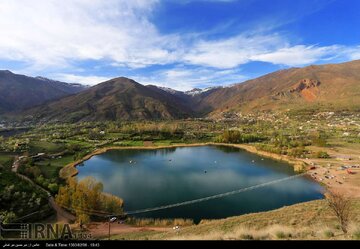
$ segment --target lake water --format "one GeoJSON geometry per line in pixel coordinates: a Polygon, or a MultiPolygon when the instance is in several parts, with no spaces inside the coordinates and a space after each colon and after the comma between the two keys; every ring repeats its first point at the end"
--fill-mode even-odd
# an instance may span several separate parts
{"type": "MultiPolygon", "coordinates": [[[[77,178],[81,179],[88,176],[92,176],[103,183],[105,192],[111,193],[124,199],[126,211],[130,211],[177,203],[209,196],[235,190],[242,188],[272,181],[296,174],[292,166],[285,163],[269,159],[235,148],[220,146],[202,146],[200,147],[183,147],[167,149],[147,150],[114,150],[93,157],[78,167],[79,173],[77,178]]],[[[295,179],[282,182],[254,190],[200,203],[142,214],[135,215],[138,217],[161,218],[190,218],[197,222],[203,219],[223,218],[248,213],[275,209],[283,206],[322,198],[322,187],[310,179],[303,176],[295,179]]]]}

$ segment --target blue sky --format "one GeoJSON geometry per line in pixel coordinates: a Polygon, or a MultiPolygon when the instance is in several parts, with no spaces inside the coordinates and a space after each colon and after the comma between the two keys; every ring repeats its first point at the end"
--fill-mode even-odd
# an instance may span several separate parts
{"type": "Polygon", "coordinates": [[[91,0],[26,0],[0,0],[0,68],[32,76],[39,75],[58,80],[92,85],[114,77],[123,76],[132,78],[143,84],[154,84],[184,90],[237,83],[274,71],[290,67],[298,67],[314,64],[335,63],[360,59],[360,1],[356,0],[172,0],[91,0]]]}

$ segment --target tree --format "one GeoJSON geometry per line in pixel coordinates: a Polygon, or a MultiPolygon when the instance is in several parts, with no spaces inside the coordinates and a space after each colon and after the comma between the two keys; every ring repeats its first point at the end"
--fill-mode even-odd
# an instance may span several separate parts
{"type": "Polygon", "coordinates": [[[54,193],[58,192],[59,189],[57,184],[55,183],[51,183],[48,185],[48,189],[53,193],[54,193]]]}
{"type": "Polygon", "coordinates": [[[77,215],[77,219],[78,223],[82,224],[86,224],[90,223],[91,220],[90,219],[89,215],[86,214],[81,212],[82,213],[78,213],[77,215]]]}
{"type": "Polygon", "coordinates": [[[320,151],[316,153],[316,157],[319,158],[326,159],[330,158],[330,156],[327,152],[321,151],[320,151]]]}
{"type": "Polygon", "coordinates": [[[346,234],[348,231],[348,227],[351,216],[351,199],[348,197],[337,192],[331,191],[329,191],[325,194],[326,200],[330,208],[336,216],[340,224],[342,231],[346,234]]]}
{"type": "Polygon", "coordinates": [[[10,211],[2,211],[4,212],[0,212],[0,221],[5,224],[9,223],[15,219],[16,218],[16,214],[14,212],[10,211]]]}
{"type": "Polygon", "coordinates": [[[121,214],[123,211],[123,200],[118,197],[103,193],[103,184],[97,181],[92,177],[87,177],[78,182],[73,178],[69,178],[67,185],[59,188],[59,191],[56,197],[56,202],[61,206],[67,209],[76,214],[78,221],[81,221],[83,223],[87,223],[96,213],[101,212],[114,213],[121,214]]]}

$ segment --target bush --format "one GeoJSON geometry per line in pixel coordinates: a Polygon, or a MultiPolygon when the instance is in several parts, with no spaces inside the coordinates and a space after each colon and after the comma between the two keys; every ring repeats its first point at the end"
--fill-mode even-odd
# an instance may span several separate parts
{"type": "Polygon", "coordinates": [[[4,224],[11,223],[12,220],[16,219],[16,216],[14,212],[13,212],[4,211],[0,213],[0,218],[4,224]]]}
{"type": "Polygon", "coordinates": [[[334,237],[334,233],[332,231],[328,230],[326,230],[325,232],[324,230],[324,235],[326,238],[330,238],[334,237]]]}
{"type": "Polygon", "coordinates": [[[91,219],[90,219],[89,215],[88,215],[84,213],[80,213],[82,214],[78,214],[77,217],[77,222],[82,224],[86,224],[90,223],[91,219]]]}
{"type": "Polygon", "coordinates": [[[240,238],[243,240],[252,240],[255,238],[250,234],[242,234],[241,236],[240,234],[240,238]]]}
{"type": "Polygon", "coordinates": [[[143,218],[136,218],[130,217],[125,221],[129,224],[136,226],[141,226],[139,227],[146,226],[158,226],[162,227],[171,226],[187,226],[194,225],[194,224],[193,220],[189,219],[180,219],[182,218],[174,219],[163,219],[143,218]]]}
{"type": "Polygon", "coordinates": [[[326,159],[330,158],[330,156],[327,152],[321,151],[320,151],[316,153],[316,157],[319,158],[326,159]]]}
{"type": "Polygon", "coordinates": [[[256,134],[243,134],[239,131],[235,130],[228,130],[226,131],[216,139],[216,142],[229,143],[245,143],[260,142],[264,140],[264,138],[256,134]]]}
{"type": "Polygon", "coordinates": [[[326,147],[328,145],[327,142],[326,138],[325,138],[321,136],[317,136],[319,137],[314,137],[312,140],[312,144],[316,146],[322,147],[326,147]]]}
{"type": "Polygon", "coordinates": [[[304,157],[307,153],[308,151],[303,147],[297,147],[299,148],[294,148],[289,151],[288,154],[289,156],[296,157],[304,157]]]}
{"type": "Polygon", "coordinates": [[[289,238],[293,236],[289,233],[286,233],[282,231],[277,231],[275,234],[276,238],[281,239],[289,238]]]}
{"type": "Polygon", "coordinates": [[[356,230],[353,234],[353,238],[356,240],[360,240],[360,229],[356,230]]]}
{"type": "Polygon", "coordinates": [[[57,184],[55,183],[51,183],[48,185],[48,189],[53,193],[57,193],[59,188],[57,184]]]}

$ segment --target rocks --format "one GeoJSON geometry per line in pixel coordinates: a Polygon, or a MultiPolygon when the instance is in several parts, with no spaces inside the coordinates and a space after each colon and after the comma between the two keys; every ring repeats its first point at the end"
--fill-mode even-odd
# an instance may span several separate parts
{"type": "Polygon", "coordinates": [[[296,92],[300,92],[304,90],[304,89],[308,89],[317,87],[321,84],[320,81],[313,79],[304,79],[300,81],[294,88],[290,90],[290,93],[296,92]]]}

